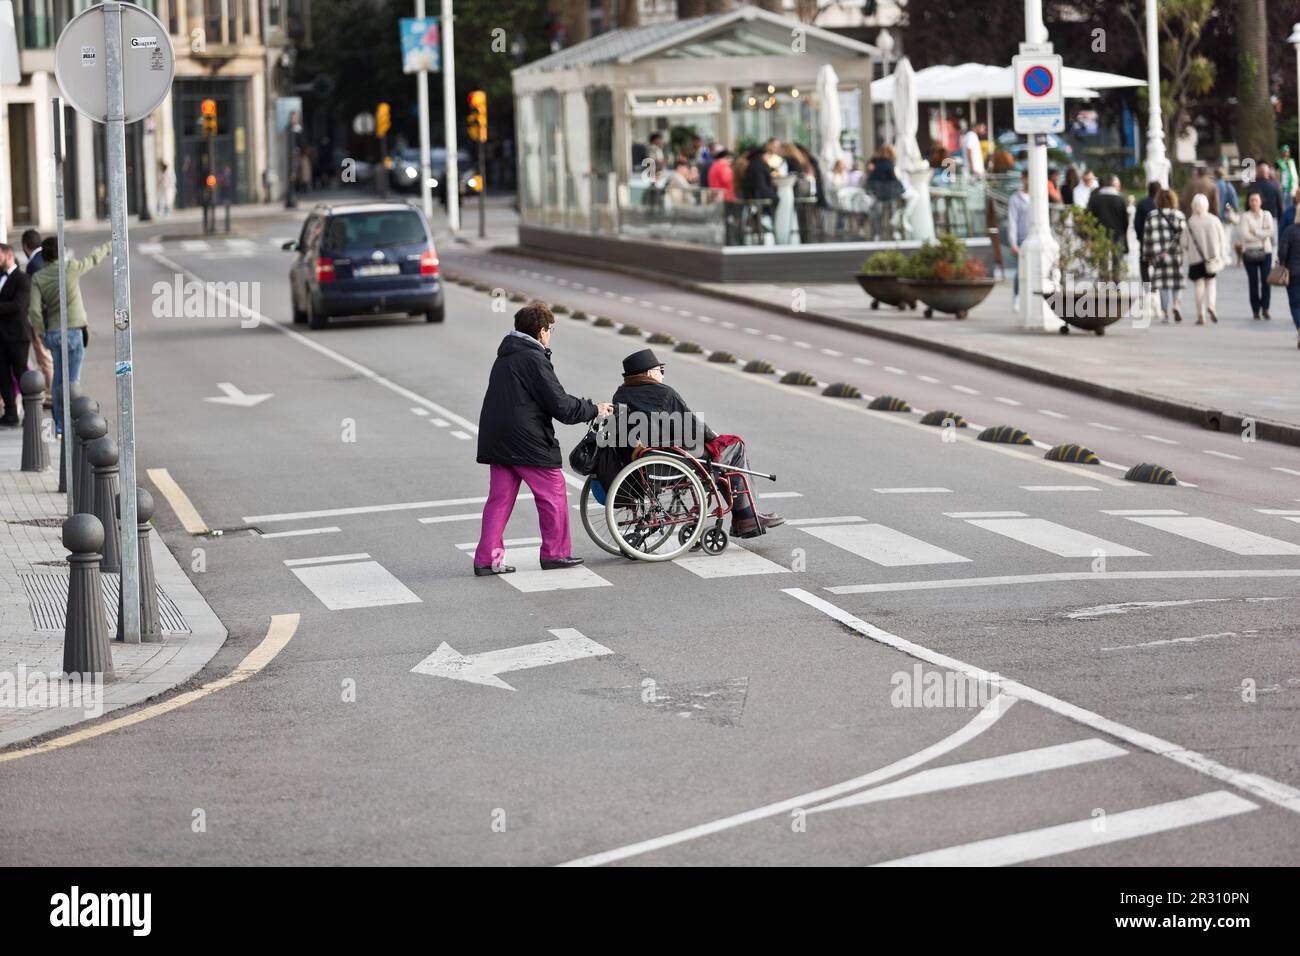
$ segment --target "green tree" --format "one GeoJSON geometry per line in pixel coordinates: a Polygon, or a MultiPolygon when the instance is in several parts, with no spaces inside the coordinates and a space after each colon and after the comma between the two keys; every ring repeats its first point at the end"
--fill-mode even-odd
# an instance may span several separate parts
{"type": "Polygon", "coordinates": [[[1241,155],[1270,160],[1277,152],[1277,135],[1276,118],[1272,109],[1268,48],[1266,0],[1238,0],[1236,23],[1237,81],[1237,107],[1235,113],[1235,135],[1241,155]]]}
{"type": "MultiPolygon", "coordinates": [[[[1215,64],[1200,49],[1208,25],[1217,12],[1213,0],[1157,0],[1158,40],[1162,70],[1161,105],[1166,143],[1171,150],[1177,133],[1183,130],[1190,121],[1189,107],[1196,97],[1206,96],[1214,87],[1217,71],[1215,64]]],[[[1141,0],[1125,0],[1119,8],[1137,33],[1140,49],[1146,50],[1145,3],[1141,0]]]]}

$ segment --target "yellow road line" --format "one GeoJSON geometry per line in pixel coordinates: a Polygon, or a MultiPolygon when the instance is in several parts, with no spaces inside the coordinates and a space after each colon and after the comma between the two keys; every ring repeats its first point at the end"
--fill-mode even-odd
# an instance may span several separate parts
{"type": "Polygon", "coordinates": [[[121,729],[170,712],[231,685],[241,682],[261,671],[284,648],[295,633],[300,620],[299,613],[273,615],[265,637],[228,675],[164,701],[143,708],[130,714],[82,729],[30,747],[0,754],[0,764],[32,755],[56,750],[121,729]]]}
{"type": "Polygon", "coordinates": [[[147,471],[148,476],[167,499],[186,531],[192,534],[204,534],[210,529],[201,517],[191,501],[172,477],[166,468],[152,468],[147,471]]]}

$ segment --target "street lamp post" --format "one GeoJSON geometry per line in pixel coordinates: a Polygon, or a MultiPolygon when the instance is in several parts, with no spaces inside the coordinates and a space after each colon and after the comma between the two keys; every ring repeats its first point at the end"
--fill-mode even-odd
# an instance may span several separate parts
{"type": "MultiPolygon", "coordinates": [[[[1030,137],[1027,150],[1030,206],[1029,231],[1021,247],[1019,265],[1021,280],[1021,306],[1024,328],[1053,330],[1061,327],[1061,322],[1050,307],[1045,296],[1054,290],[1053,271],[1059,247],[1051,232],[1047,190],[1047,150],[1045,133],[1030,137]]],[[[1042,18],[1042,0],[1025,0],[1026,44],[1047,44],[1048,37],[1042,18]]]]}
{"type": "MultiPolygon", "coordinates": [[[[875,41],[882,55],[882,76],[889,76],[891,72],[891,64],[892,56],[895,46],[895,40],[887,29],[882,29],[875,41]]],[[[884,110],[885,122],[884,137],[886,144],[893,141],[891,107],[887,104],[884,110]]]]}
{"type": "Polygon", "coordinates": [[[1155,181],[1167,188],[1169,183],[1170,163],[1166,154],[1161,104],[1159,53],[1156,0],[1145,0],[1145,13],[1146,52],[1148,73],[1148,121],[1146,158],[1144,164],[1148,182],[1155,181]]]}
{"type": "MultiPolygon", "coordinates": [[[[1300,123],[1300,22],[1294,24],[1292,33],[1288,38],[1288,42],[1294,46],[1296,51],[1297,79],[1297,115],[1298,123],[1300,123]]],[[[1300,139],[1300,126],[1298,126],[1298,131],[1297,135],[1300,139]]]]}

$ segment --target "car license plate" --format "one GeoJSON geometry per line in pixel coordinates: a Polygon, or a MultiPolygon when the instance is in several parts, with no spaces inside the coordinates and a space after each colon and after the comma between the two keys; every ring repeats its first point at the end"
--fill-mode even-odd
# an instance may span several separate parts
{"type": "Polygon", "coordinates": [[[356,267],[355,274],[359,277],[364,277],[388,275],[396,275],[400,273],[400,265],[396,264],[378,264],[376,265],[363,265],[356,267]]]}

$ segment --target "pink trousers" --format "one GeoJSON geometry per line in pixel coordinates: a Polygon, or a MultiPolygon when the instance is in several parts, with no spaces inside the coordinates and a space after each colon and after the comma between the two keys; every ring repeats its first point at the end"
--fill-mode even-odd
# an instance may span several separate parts
{"type": "Polygon", "coordinates": [[[474,565],[484,567],[500,564],[505,553],[503,534],[514,507],[521,482],[526,483],[534,496],[538,512],[542,543],[539,558],[546,560],[569,557],[571,548],[566,483],[561,469],[526,466],[514,466],[491,464],[490,469],[490,487],[488,499],[484,507],[480,540],[474,558],[474,565]]]}

